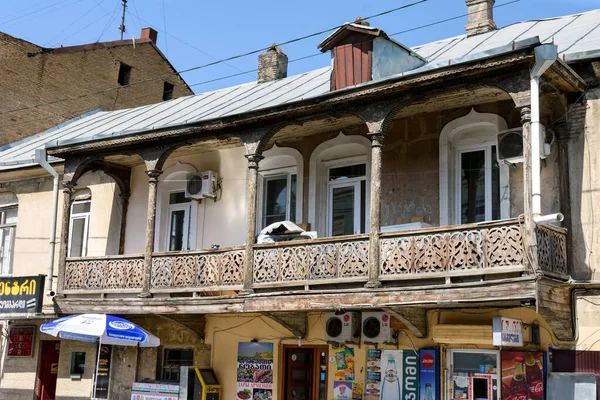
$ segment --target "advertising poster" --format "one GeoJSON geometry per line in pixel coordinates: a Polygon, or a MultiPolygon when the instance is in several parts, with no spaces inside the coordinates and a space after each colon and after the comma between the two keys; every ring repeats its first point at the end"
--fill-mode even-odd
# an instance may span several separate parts
{"type": "Polygon", "coordinates": [[[95,391],[95,398],[100,398],[104,399],[108,398],[108,393],[111,359],[112,346],[103,344],[100,349],[100,355],[98,359],[97,372],[96,370],[97,375],[95,391]]]}
{"type": "Polygon", "coordinates": [[[512,399],[542,400],[546,397],[544,391],[545,385],[545,352],[504,351],[501,354],[502,376],[502,384],[501,395],[503,400],[512,399]]]}
{"type": "Polygon", "coordinates": [[[439,350],[420,350],[420,395],[419,400],[440,400],[440,388],[439,384],[440,380],[440,359],[439,350]]]}
{"type": "Polygon", "coordinates": [[[383,350],[381,353],[381,360],[382,378],[380,400],[414,399],[418,399],[419,393],[419,355],[412,351],[392,350],[383,350]]]}
{"type": "Polygon", "coordinates": [[[358,381],[354,381],[352,384],[352,399],[355,400],[362,400],[363,396],[364,386],[363,382],[358,381]]]}
{"type": "Polygon", "coordinates": [[[31,326],[10,326],[9,331],[7,357],[31,357],[33,354],[33,350],[35,327],[31,326]]]}
{"type": "Polygon", "coordinates": [[[342,348],[336,350],[335,355],[336,366],[335,381],[354,381],[354,348],[342,348]]]}
{"type": "Polygon", "coordinates": [[[380,395],[381,383],[381,350],[377,349],[367,349],[367,361],[366,378],[364,394],[365,400],[378,400],[380,395]]]}
{"type": "Polygon", "coordinates": [[[134,382],[132,388],[131,400],[179,400],[179,385],[175,384],[144,383],[138,382],[134,382]]]}
{"type": "Polygon", "coordinates": [[[273,383],[273,343],[247,342],[240,342],[238,346],[237,390],[236,396],[237,400],[270,400],[272,397],[273,383]]]}
{"type": "Polygon", "coordinates": [[[353,386],[352,382],[346,381],[334,381],[334,400],[351,400],[353,396],[353,386]]]}

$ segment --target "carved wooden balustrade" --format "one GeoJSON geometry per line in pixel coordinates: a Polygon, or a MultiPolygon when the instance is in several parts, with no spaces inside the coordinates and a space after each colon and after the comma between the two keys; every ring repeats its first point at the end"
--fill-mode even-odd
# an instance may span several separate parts
{"type": "Polygon", "coordinates": [[[351,236],[256,245],[254,249],[254,275],[253,280],[255,288],[268,287],[276,287],[358,282],[366,282],[368,277],[368,235],[351,236]]]}
{"type": "Polygon", "coordinates": [[[538,264],[541,269],[545,273],[563,278],[568,277],[566,247],[567,231],[564,229],[547,225],[538,225],[536,229],[536,233],[538,248],[538,264]]]}
{"type": "Polygon", "coordinates": [[[151,292],[169,292],[188,291],[197,292],[204,291],[241,290],[243,285],[244,263],[244,247],[233,247],[216,250],[157,253],[153,254],[152,263],[151,292]]]}
{"type": "Polygon", "coordinates": [[[141,291],[143,275],[143,255],[122,255],[118,256],[88,257],[69,258],[66,262],[65,277],[65,293],[83,292],[88,293],[99,292],[104,293],[113,291],[118,292],[123,292],[132,291],[137,292],[141,291]]]}
{"type": "Polygon", "coordinates": [[[439,278],[450,278],[454,276],[477,275],[527,271],[521,229],[516,219],[498,222],[466,225],[388,233],[381,234],[380,257],[380,281],[393,280],[439,278]]]}

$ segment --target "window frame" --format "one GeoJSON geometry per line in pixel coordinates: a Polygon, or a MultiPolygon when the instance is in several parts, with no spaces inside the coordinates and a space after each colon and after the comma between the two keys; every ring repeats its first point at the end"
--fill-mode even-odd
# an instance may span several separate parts
{"type": "MultiPolygon", "coordinates": [[[[181,203],[169,204],[167,210],[167,229],[165,237],[166,242],[165,245],[165,251],[169,252],[176,251],[186,251],[190,250],[191,222],[191,209],[192,201],[181,203]],[[172,213],[175,211],[184,211],[184,229],[182,241],[184,247],[180,250],[171,250],[170,247],[171,232],[172,226],[172,213]]],[[[179,191],[170,192],[170,193],[175,193],[179,191]]]]}
{"type": "Polygon", "coordinates": [[[123,62],[120,62],[119,66],[117,83],[118,82],[119,86],[124,87],[129,86],[131,82],[131,76],[133,67],[123,62]]]}
{"type": "Polygon", "coordinates": [[[455,349],[448,349],[446,355],[446,362],[448,374],[445,380],[445,389],[447,398],[450,398],[450,389],[449,380],[454,370],[453,371],[454,354],[459,353],[469,353],[488,354],[492,354],[496,356],[496,384],[498,387],[496,400],[500,400],[502,395],[501,392],[502,383],[502,378],[501,374],[502,372],[501,355],[499,350],[489,349],[463,349],[457,348],[455,349]]]}
{"type": "Polygon", "coordinates": [[[4,252],[4,235],[5,231],[8,231],[10,235],[10,244],[9,242],[10,250],[7,271],[3,274],[3,266],[4,265],[0,264],[0,277],[8,277],[12,276],[13,270],[14,251],[15,245],[16,232],[18,221],[18,205],[14,204],[10,204],[12,205],[7,205],[0,208],[0,259],[4,252]],[[17,220],[15,223],[6,223],[6,212],[13,209],[16,210],[17,220]]]}
{"type": "Polygon", "coordinates": [[[170,82],[166,81],[164,81],[163,88],[162,100],[165,101],[172,100],[173,98],[174,93],[175,85],[170,82]],[[170,85],[170,89],[166,89],[169,87],[170,85]]]}
{"type": "Polygon", "coordinates": [[[80,257],[87,257],[88,249],[89,229],[91,210],[91,199],[85,199],[83,200],[76,200],[71,203],[69,223],[69,238],[68,253],[68,257],[73,257],[71,254],[72,250],[73,230],[73,220],[78,219],[85,219],[84,228],[84,235],[82,239],[82,253],[80,257]],[[87,212],[74,214],[73,211],[74,205],[88,203],[90,204],[90,211],[87,212]]]}
{"type": "Polygon", "coordinates": [[[259,170],[259,174],[257,208],[257,231],[259,232],[267,226],[264,222],[266,211],[266,202],[265,191],[267,187],[266,185],[269,180],[272,180],[286,176],[287,180],[286,187],[286,220],[289,220],[294,223],[300,223],[301,219],[301,213],[302,203],[300,186],[303,185],[299,178],[298,167],[294,166],[288,166],[263,170],[259,170]],[[291,179],[292,175],[296,175],[296,201],[295,220],[290,220],[291,212],[291,179]]]}
{"type": "MultiPolygon", "coordinates": [[[[162,348],[160,363],[160,380],[168,382],[175,382],[177,381],[167,380],[164,375],[165,369],[165,363],[167,359],[166,357],[167,351],[171,351],[175,350],[182,351],[191,351],[192,355],[192,361],[191,365],[194,365],[194,356],[195,356],[193,347],[185,346],[180,347],[176,346],[169,346],[162,348]]],[[[179,374],[179,367],[176,373],[179,374]]],[[[182,365],[180,364],[177,366],[181,367],[182,365]]]]}

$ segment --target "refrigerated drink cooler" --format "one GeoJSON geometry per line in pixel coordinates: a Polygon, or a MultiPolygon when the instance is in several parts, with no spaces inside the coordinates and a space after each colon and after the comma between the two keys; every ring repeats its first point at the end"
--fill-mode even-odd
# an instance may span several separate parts
{"type": "Polygon", "coordinates": [[[182,366],[180,369],[180,400],[220,400],[221,394],[221,385],[213,369],[209,367],[204,367],[182,366]]]}

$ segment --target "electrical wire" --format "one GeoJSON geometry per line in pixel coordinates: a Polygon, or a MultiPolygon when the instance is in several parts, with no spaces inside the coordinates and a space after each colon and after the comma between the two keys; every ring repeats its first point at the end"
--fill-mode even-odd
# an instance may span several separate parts
{"type": "MultiPolygon", "coordinates": [[[[72,27],[79,22],[86,16],[99,6],[99,4],[95,2],[94,6],[87,11],[81,15],[73,22],[53,37],[43,44],[43,47],[46,47],[46,45],[54,41],[54,39],[61,35],[72,27]]],[[[90,27],[86,24],[86,28],[90,27]]],[[[98,19],[95,20],[98,21],[98,19]]],[[[105,16],[101,17],[102,18],[105,16]]]]}
{"type": "MultiPolygon", "coordinates": [[[[142,84],[175,75],[180,75],[185,73],[202,69],[236,59],[259,53],[269,49],[273,46],[269,46],[225,58],[193,67],[171,73],[145,79],[130,84],[127,86],[134,86],[142,84]]],[[[40,103],[26,107],[0,112],[0,115],[36,108],[41,106],[55,104],[72,100],[77,100],[82,98],[117,90],[123,86],[117,86],[97,91],[87,93],[62,99],[58,99],[50,102],[40,103]]],[[[310,38],[341,28],[346,24],[335,26],[335,27],[285,41],[278,44],[280,46],[298,42],[310,38]]],[[[361,20],[371,19],[414,6],[430,0],[418,0],[411,3],[375,14],[361,20]]]]}

